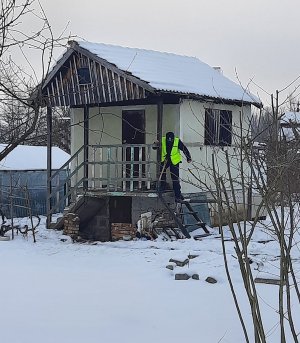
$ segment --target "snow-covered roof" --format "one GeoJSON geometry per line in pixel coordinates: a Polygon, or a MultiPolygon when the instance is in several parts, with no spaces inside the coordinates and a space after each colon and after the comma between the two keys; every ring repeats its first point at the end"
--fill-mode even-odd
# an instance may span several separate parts
{"type": "Polygon", "coordinates": [[[290,122],[295,123],[300,123],[300,112],[288,111],[290,112],[286,112],[281,116],[280,121],[281,124],[289,124],[290,122]]]}
{"type": "MultiPolygon", "coordinates": [[[[0,162],[0,170],[43,170],[47,169],[47,147],[43,146],[31,146],[19,145],[0,162]]],[[[61,167],[71,156],[65,152],[57,147],[52,147],[52,169],[57,169],[61,167]]],[[[2,151],[6,146],[0,143],[0,151],[2,151]]]]}
{"type": "Polygon", "coordinates": [[[289,141],[295,139],[295,129],[297,133],[298,131],[299,133],[300,116],[300,112],[288,111],[290,112],[286,112],[280,117],[281,131],[282,135],[286,138],[285,139],[289,141]],[[292,128],[293,124],[298,124],[292,128]],[[290,126],[290,127],[287,126],[291,125],[290,126]]]}
{"type": "Polygon", "coordinates": [[[235,83],[207,64],[194,57],[183,56],[169,53],[140,49],[117,46],[100,43],[94,43],[83,41],[77,41],[78,45],[95,55],[115,65],[121,70],[132,73],[132,75],[146,82],[155,89],[163,91],[197,95],[237,101],[243,101],[258,104],[262,103],[257,97],[247,92],[239,85],[235,83]]]}

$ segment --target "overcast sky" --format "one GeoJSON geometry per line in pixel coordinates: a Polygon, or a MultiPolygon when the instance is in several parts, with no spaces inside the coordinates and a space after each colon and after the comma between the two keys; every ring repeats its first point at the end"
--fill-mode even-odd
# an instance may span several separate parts
{"type": "MultiPolygon", "coordinates": [[[[104,43],[170,52],[196,57],[212,66],[220,66],[226,76],[236,81],[236,71],[244,86],[252,79],[255,83],[269,93],[283,88],[300,75],[300,0],[164,0],[153,0],[149,1],[137,0],[40,0],[42,5],[55,32],[60,32],[69,22],[67,31],[88,41],[104,43]]],[[[251,82],[251,91],[261,96],[266,105],[269,97],[251,82]]],[[[290,90],[297,86],[296,82],[290,90]]]]}

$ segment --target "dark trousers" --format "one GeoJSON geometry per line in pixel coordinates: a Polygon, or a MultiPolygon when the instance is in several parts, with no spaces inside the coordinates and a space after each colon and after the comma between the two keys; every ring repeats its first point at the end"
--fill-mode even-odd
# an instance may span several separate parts
{"type": "Polygon", "coordinates": [[[174,165],[169,161],[165,162],[163,162],[160,167],[160,173],[161,177],[160,178],[159,191],[164,191],[166,188],[166,172],[168,168],[170,168],[170,172],[173,184],[173,189],[175,194],[175,198],[180,198],[181,196],[181,188],[179,180],[179,163],[176,165],[174,165]]]}

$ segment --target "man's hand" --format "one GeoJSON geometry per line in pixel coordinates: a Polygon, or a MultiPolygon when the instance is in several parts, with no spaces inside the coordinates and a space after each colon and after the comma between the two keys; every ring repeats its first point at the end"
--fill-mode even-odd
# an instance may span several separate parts
{"type": "Polygon", "coordinates": [[[192,159],[187,159],[187,162],[190,163],[192,162],[192,159]]]}
{"type": "Polygon", "coordinates": [[[152,149],[157,150],[159,147],[159,141],[155,140],[157,141],[154,141],[153,144],[152,149]]]}

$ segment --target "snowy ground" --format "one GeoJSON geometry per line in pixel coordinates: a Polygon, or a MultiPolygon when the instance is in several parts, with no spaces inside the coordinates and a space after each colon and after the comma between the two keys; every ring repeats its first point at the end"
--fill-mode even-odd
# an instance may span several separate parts
{"type": "MultiPolygon", "coordinates": [[[[65,237],[60,232],[48,231],[41,224],[37,237],[37,243],[33,243],[31,235],[25,240],[21,235],[8,242],[0,241],[0,343],[100,343],[140,343],[225,342],[237,343],[245,341],[241,329],[225,274],[220,240],[217,234],[199,241],[189,239],[172,242],[158,241],[113,242],[90,244],[73,244],[70,240],[62,241],[65,237]],[[172,271],[165,268],[170,258],[184,259],[190,254],[200,255],[186,267],[177,267],[172,271]],[[201,280],[174,281],[175,273],[184,271],[189,274],[198,273],[201,280]],[[209,276],[216,278],[218,282],[211,285],[204,280],[209,276]]],[[[278,274],[278,256],[277,243],[273,241],[264,244],[257,241],[271,239],[261,230],[257,230],[250,245],[250,252],[254,262],[252,266],[256,276],[264,277],[278,274]]],[[[262,311],[269,342],[279,342],[279,318],[276,312],[278,293],[278,286],[261,284],[257,286],[261,300],[262,311]]],[[[250,327],[250,311],[246,301],[232,242],[227,242],[227,254],[233,279],[240,298],[246,321],[250,327]]],[[[299,248],[295,263],[295,269],[300,270],[299,248]]],[[[300,314],[297,313],[296,323],[300,323],[300,314]]]]}

